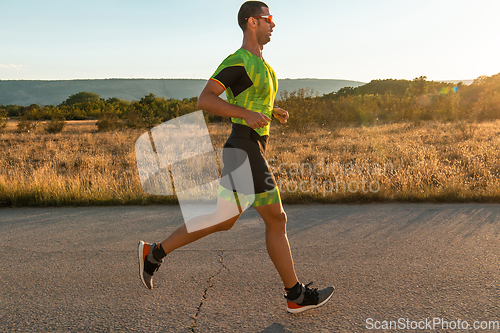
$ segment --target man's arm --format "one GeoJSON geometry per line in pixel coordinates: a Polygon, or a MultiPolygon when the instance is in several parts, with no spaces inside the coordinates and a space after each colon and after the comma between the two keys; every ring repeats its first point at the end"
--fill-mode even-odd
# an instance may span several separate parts
{"type": "Polygon", "coordinates": [[[230,104],[219,97],[224,91],[223,87],[215,81],[209,80],[198,99],[197,106],[198,108],[219,116],[239,118],[243,119],[252,129],[257,129],[265,127],[271,119],[262,113],[252,111],[242,107],[230,104]]]}

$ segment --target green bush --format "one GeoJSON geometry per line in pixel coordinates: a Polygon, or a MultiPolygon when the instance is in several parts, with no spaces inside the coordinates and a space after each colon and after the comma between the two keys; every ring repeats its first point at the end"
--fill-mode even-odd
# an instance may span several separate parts
{"type": "Polygon", "coordinates": [[[45,126],[44,128],[46,132],[51,133],[58,133],[62,131],[66,124],[66,121],[63,117],[62,119],[60,118],[53,117],[45,126]]]}
{"type": "Polygon", "coordinates": [[[109,131],[119,129],[123,127],[123,125],[118,116],[114,114],[109,114],[107,113],[102,115],[100,119],[96,122],[96,126],[97,126],[99,132],[109,131]]]}
{"type": "Polygon", "coordinates": [[[17,132],[21,133],[22,132],[28,132],[35,130],[38,124],[38,122],[32,120],[24,119],[20,119],[20,120],[17,125],[17,132]]]}
{"type": "Polygon", "coordinates": [[[126,116],[126,126],[129,128],[143,128],[145,127],[141,114],[134,107],[130,107],[126,116]]]}
{"type": "Polygon", "coordinates": [[[1,112],[0,110],[0,131],[4,129],[6,127],[7,121],[7,117],[6,119],[7,113],[7,112],[2,110],[1,112]]]}

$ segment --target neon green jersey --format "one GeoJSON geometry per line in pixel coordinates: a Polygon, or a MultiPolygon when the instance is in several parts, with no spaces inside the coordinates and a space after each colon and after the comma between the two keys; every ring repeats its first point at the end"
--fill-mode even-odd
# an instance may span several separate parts
{"type": "MultiPolygon", "coordinates": [[[[228,56],[219,66],[210,79],[215,81],[222,85],[226,92],[227,99],[229,103],[243,107],[253,111],[262,113],[271,118],[276,94],[278,89],[278,84],[274,70],[261,58],[244,49],[239,49],[235,53],[228,56]]],[[[269,134],[270,123],[265,127],[260,129],[256,129],[257,133],[262,136],[269,134]]],[[[232,122],[241,124],[248,125],[242,118],[231,118],[232,122]]]]}

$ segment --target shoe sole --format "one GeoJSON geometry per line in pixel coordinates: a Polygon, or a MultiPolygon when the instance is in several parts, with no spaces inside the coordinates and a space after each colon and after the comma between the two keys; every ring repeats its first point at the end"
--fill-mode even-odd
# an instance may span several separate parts
{"type": "Polygon", "coordinates": [[[311,309],[317,308],[323,305],[329,301],[333,295],[335,291],[335,288],[330,295],[322,302],[316,305],[309,305],[300,307],[295,309],[290,309],[287,305],[287,311],[290,313],[298,313],[311,309]]]}
{"type": "Polygon", "coordinates": [[[148,289],[150,289],[144,280],[144,275],[143,277],[144,269],[144,261],[143,257],[144,253],[144,244],[146,244],[142,241],[140,241],[138,247],[138,252],[139,270],[139,274],[142,282],[144,286],[148,289]]]}

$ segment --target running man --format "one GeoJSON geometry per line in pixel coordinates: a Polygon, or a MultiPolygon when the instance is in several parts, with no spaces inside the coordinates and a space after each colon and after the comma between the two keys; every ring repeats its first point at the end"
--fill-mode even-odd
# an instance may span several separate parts
{"type": "MultiPolygon", "coordinates": [[[[259,1],[247,1],[241,7],[238,14],[238,23],[243,31],[243,46],[223,61],[207,83],[198,100],[198,107],[215,115],[232,118],[232,132],[223,148],[240,148],[248,154],[255,189],[251,204],[257,211],[265,222],[266,242],[267,251],[283,282],[286,291],[287,311],[294,313],[321,306],[327,302],[333,294],[335,288],[329,287],[319,290],[303,284],[298,281],[295,271],[286,231],[287,217],[283,209],[278,188],[264,156],[268,140],[271,117],[275,117],[282,123],[286,123],[289,116],[287,111],[274,106],[275,97],[278,89],[275,73],[263,58],[262,54],[263,46],[269,42],[275,24],[266,4],[259,1]],[[227,102],[219,97],[226,90],[227,102]]],[[[180,227],[161,243],[139,243],[139,256],[140,276],[143,283],[150,290],[153,286],[153,274],[160,267],[164,257],[174,250],[217,231],[230,230],[246,206],[240,202],[246,197],[239,196],[231,185],[221,180],[216,211],[210,214],[193,217],[212,226],[193,232],[188,232],[185,224],[180,227]],[[240,213],[228,215],[227,212],[233,212],[236,204],[240,213]]],[[[231,161],[232,157],[224,152],[224,169],[231,161]]],[[[222,174],[227,174],[229,170],[223,170],[222,174]]]]}

